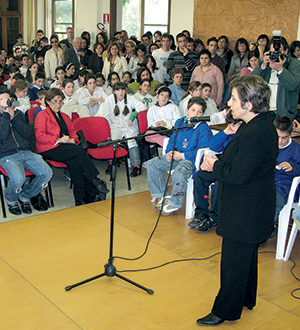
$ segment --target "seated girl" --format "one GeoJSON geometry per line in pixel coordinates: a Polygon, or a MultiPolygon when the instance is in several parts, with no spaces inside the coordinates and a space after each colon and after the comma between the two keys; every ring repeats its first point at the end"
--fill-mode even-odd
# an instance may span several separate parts
{"type": "Polygon", "coordinates": [[[112,94],[113,92],[113,87],[116,82],[120,82],[120,78],[118,73],[116,72],[112,72],[108,75],[107,82],[107,86],[104,85],[103,88],[105,92],[108,96],[112,94]]]}
{"type": "Polygon", "coordinates": [[[133,94],[135,94],[139,89],[139,83],[144,79],[149,79],[151,82],[151,88],[149,92],[150,95],[155,96],[155,88],[159,83],[160,85],[159,81],[153,80],[153,78],[151,72],[148,68],[142,67],[137,70],[137,78],[136,82],[134,82],[128,85],[128,93],[133,94]]]}
{"type": "Polygon", "coordinates": [[[75,64],[71,62],[66,65],[65,66],[65,78],[68,78],[74,80],[77,78],[76,73],[75,75],[76,71],[75,64]]]}
{"type": "Polygon", "coordinates": [[[141,66],[142,63],[144,59],[144,57],[147,52],[146,47],[142,44],[140,44],[136,46],[135,51],[135,56],[131,57],[130,62],[129,60],[128,68],[131,74],[133,79],[137,79],[137,71],[141,66]]]}
{"type": "Polygon", "coordinates": [[[84,68],[83,68],[79,70],[78,74],[78,78],[75,80],[74,81],[75,92],[77,92],[80,88],[84,87],[84,83],[86,74],[90,72],[84,68]]]}
{"type": "Polygon", "coordinates": [[[96,78],[94,74],[92,73],[88,73],[90,74],[86,74],[85,79],[84,87],[80,88],[76,93],[78,102],[80,105],[84,105],[88,107],[92,116],[96,114],[99,109],[100,104],[104,102],[107,97],[107,95],[101,87],[96,87],[96,78]]]}
{"type": "Polygon", "coordinates": [[[65,77],[65,70],[63,66],[58,66],[55,70],[55,76],[56,80],[50,85],[50,88],[57,88],[62,89],[62,83],[65,77]]]}
{"type": "Polygon", "coordinates": [[[247,75],[251,74],[252,71],[259,66],[260,62],[259,53],[257,49],[253,50],[248,52],[247,58],[248,66],[241,69],[240,76],[247,75]]]}
{"type": "Polygon", "coordinates": [[[107,189],[102,183],[97,180],[97,176],[99,173],[86,152],[82,147],[78,145],[79,141],[76,132],[70,119],[66,114],[60,112],[63,103],[64,95],[60,89],[52,88],[47,93],[45,99],[47,108],[39,113],[35,120],[36,151],[41,154],[44,158],[51,160],[63,162],[67,165],[73,181],[74,185],[73,191],[75,199],[75,206],[86,204],[85,200],[86,192],[89,186],[91,186],[100,193],[108,193],[107,189]]]}
{"type": "Polygon", "coordinates": [[[135,98],[145,104],[146,108],[148,109],[155,104],[155,100],[153,96],[149,94],[149,91],[151,87],[151,83],[149,79],[143,79],[140,83],[139,88],[140,86],[140,91],[139,91],[135,94],[134,95],[135,98]]]}
{"type": "MultiPolygon", "coordinates": [[[[127,138],[138,135],[138,130],[137,128],[130,119],[133,109],[138,112],[146,109],[145,105],[139,101],[133,96],[126,94],[127,86],[122,82],[116,82],[113,87],[113,94],[107,97],[107,98],[96,114],[96,116],[101,116],[106,118],[110,124],[112,140],[120,139],[124,137],[127,138]]],[[[132,168],[131,177],[137,177],[140,167],[140,156],[138,146],[135,140],[130,140],[126,143],[128,144],[129,152],[132,168]]]]}
{"type": "Polygon", "coordinates": [[[60,111],[66,113],[71,119],[72,117],[72,113],[77,113],[81,119],[83,117],[87,117],[91,116],[90,111],[85,105],[79,105],[79,104],[75,90],[74,82],[70,79],[65,79],[62,84],[62,90],[65,97],[63,103],[63,105],[60,111]]]}
{"type": "MultiPolygon", "coordinates": [[[[159,130],[161,131],[165,129],[169,129],[173,127],[177,119],[181,117],[178,107],[173,103],[169,101],[171,94],[170,88],[163,87],[159,89],[157,94],[158,102],[148,110],[147,116],[149,132],[152,130],[159,130]]],[[[156,143],[163,146],[163,141],[167,135],[156,134],[156,135],[146,137],[146,141],[149,142],[156,143]]]]}
{"type": "Polygon", "coordinates": [[[185,116],[188,102],[192,97],[201,97],[202,95],[202,90],[201,83],[198,81],[193,81],[189,86],[187,91],[186,92],[183,96],[179,105],[179,109],[181,116],[185,116]]]}
{"type": "Polygon", "coordinates": [[[6,85],[8,89],[11,87],[12,80],[14,76],[18,73],[20,73],[20,71],[18,67],[14,65],[15,66],[11,66],[9,72],[9,79],[3,83],[5,84],[3,85],[6,85]]]}

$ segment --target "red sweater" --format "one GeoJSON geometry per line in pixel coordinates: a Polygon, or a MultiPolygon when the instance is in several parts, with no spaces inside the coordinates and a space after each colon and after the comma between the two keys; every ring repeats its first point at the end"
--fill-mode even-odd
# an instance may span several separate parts
{"type": "MultiPolygon", "coordinates": [[[[55,148],[60,144],[55,145],[56,141],[60,138],[60,128],[51,110],[47,107],[46,109],[40,112],[36,118],[35,123],[36,147],[36,152],[39,153],[55,148]]],[[[76,143],[79,143],[78,137],[76,131],[73,126],[73,124],[70,118],[67,114],[60,112],[68,128],[69,133],[69,137],[75,139],[76,143]]]]}

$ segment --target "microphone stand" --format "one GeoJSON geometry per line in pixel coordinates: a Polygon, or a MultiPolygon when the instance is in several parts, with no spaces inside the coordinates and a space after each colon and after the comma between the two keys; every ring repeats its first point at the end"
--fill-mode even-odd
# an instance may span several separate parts
{"type": "MultiPolygon", "coordinates": [[[[114,225],[115,198],[115,190],[116,168],[116,151],[119,143],[129,140],[136,139],[140,139],[146,136],[154,135],[160,133],[160,131],[156,131],[155,133],[146,133],[133,137],[116,140],[107,141],[102,143],[97,144],[97,147],[101,147],[109,145],[112,145],[114,153],[113,152],[114,157],[113,158],[111,179],[112,183],[111,206],[110,229],[110,238],[109,257],[108,261],[104,266],[104,272],[100,274],[77,283],[66,287],[65,288],[66,291],[69,291],[74,288],[102,277],[104,276],[111,277],[115,276],[141,289],[145,291],[149,294],[153,295],[154,291],[139,284],[117,273],[116,267],[113,264],[114,257],[113,256],[114,225]]],[[[189,124],[186,126],[174,128],[166,130],[161,130],[161,133],[171,132],[178,129],[184,129],[194,127],[199,123],[194,124],[189,124]]]]}

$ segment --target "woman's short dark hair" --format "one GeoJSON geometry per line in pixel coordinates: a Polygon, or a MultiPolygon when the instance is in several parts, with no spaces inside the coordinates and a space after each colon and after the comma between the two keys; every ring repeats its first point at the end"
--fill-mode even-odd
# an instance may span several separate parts
{"type": "Polygon", "coordinates": [[[108,76],[107,80],[110,87],[111,82],[112,76],[115,75],[118,77],[118,78],[120,82],[120,77],[118,73],[114,71],[112,73],[111,71],[108,75],[108,76]]]}
{"type": "Polygon", "coordinates": [[[118,89],[127,90],[127,87],[125,83],[120,81],[118,82],[116,82],[113,87],[113,91],[120,90],[118,89]]]}
{"type": "Polygon", "coordinates": [[[54,97],[59,96],[63,99],[62,100],[65,98],[64,93],[58,88],[52,88],[48,90],[46,95],[45,98],[45,102],[48,106],[48,104],[54,97]]]}
{"type": "Polygon", "coordinates": [[[211,54],[209,50],[205,49],[204,49],[200,51],[198,55],[198,58],[202,57],[200,56],[206,54],[207,54],[211,60],[211,54]]]}
{"type": "Polygon", "coordinates": [[[63,44],[67,46],[67,48],[70,48],[70,46],[69,42],[65,39],[64,39],[60,41],[59,40],[59,45],[60,47],[62,43],[63,44]]]}
{"type": "Polygon", "coordinates": [[[246,46],[246,52],[249,51],[249,45],[246,39],[244,38],[239,38],[236,42],[235,47],[235,51],[238,55],[240,52],[238,48],[239,44],[245,44],[246,46]]]}
{"type": "Polygon", "coordinates": [[[267,41],[267,45],[269,42],[269,38],[266,34],[262,34],[258,36],[257,41],[257,42],[262,39],[266,39],[267,41]]]}
{"type": "Polygon", "coordinates": [[[93,47],[93,52],[96,53],[96,48],[100,45],[102,48],[104,52],[105,48],[104,44],[100,42],[96,42],[93,47]]]}
{"type": "Polygon", "coordinates": [[[50,42],[52,39],[57,39],[58,42],[59,40],[59,38],[57,34],[52,34],[50,38],[50,42]]]}
{"type": "Polygon", "coordinates": [[[169,95],[169,99],[171,97],[172,93],[172,91],[167,87],[162,87],[158,90],[157,95],[158,95],[163,92],[167,92],[169,95]]]}
{"type": "Polygon", "coordinates": [[[55,76],[59,70],[61,70],[65,72],[65,68],[63,66],[60,66],[56,67],[55,72],[55,76]]]}
{"type": "Polygon", "coordinates": [[[241,104],[242,108],[244,108],[246,103],[249,102],[253,105],[251,111],[255,113],[260,113],[269,111],[269,107],[271,92],[269,86],[264,79],[258,76],[254,75],[246,75],[241,77],[234,79],[230,84],[231,89],[235,88],[238,94],[241,104]]]}

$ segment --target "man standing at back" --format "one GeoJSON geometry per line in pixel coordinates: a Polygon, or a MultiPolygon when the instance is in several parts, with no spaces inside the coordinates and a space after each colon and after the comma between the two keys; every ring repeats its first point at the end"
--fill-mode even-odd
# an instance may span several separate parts
{"type": "Polygon", "coordinates": [[[167,61],[167,72],[169,76],[174,68],[182,68],[184,71],[184,75],[181,87],[185,90],[187,90],[191,77],[192,73],[196,66],[197,58],[197,54],[193,51],[189,51],[187,48],[187,38],[183,33],[179,33],[176,37],[177,44],[178,46],[178,50],[171,53],[167,61]]]}
{"type": "Polygon", "coordinates": [[[166,67],[166,62],[169,56],[173,51],[169,48],[171,44],[170,35],[166,33],[164,33],[161,38],[161,42],[162,46],[161,48],[153,51],[152,55],[156,61],[157,66],[162,72],[164,81],[166,82],[170,80],[170,78],[167,72],[166,67]]]}

